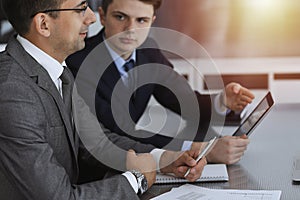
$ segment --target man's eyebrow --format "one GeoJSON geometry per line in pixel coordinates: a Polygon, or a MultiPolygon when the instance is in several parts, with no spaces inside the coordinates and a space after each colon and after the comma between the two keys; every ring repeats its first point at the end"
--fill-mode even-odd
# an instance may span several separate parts
{"type": "Polygon", "coordinates": [[[113,14],[120,14],[125,16],[129,16],[127,14],[120,11],[112,11],[113,14]]]}
{"type": "Polygon", "coordinates": [[[74,7],[79,7],[87,3],[87,1],[85,0],[81,2],[77,5],[74,7]]]}
{"type": "MultiPolygon", "coordinates": [[[[130,16],[129,15],[120,11],[112,11],[112,14],[118,14],[122,15],[126,17],[130,16]]],[[[142,19],[140,18],[145,19],[150,19],[150,17],[146,16],[140,16],[142,17],[137,17],[137,19],[142,19]]]]}

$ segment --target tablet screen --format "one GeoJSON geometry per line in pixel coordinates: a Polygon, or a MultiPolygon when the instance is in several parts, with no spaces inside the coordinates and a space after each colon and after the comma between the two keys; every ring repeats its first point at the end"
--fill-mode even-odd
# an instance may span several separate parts
{"type": "Polygon", "coordinates": [[[249,136],[252,131],[258,124],[268,112],[273,105],[274,105],[274,101],[270,92],[269,91],[266,95],[260,102],[256,107],[246,119],[238,128],[234,133],[233,136],[239,136],[245,134],[249,136]]]}

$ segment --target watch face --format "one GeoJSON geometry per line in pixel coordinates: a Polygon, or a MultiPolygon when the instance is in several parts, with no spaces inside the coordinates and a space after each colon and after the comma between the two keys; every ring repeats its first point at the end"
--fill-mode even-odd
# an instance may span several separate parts
{"type": "Polygon", "coordinates": [[[141,183],[141,187],[143,191],[143,192],[147,190],[148,189],[148,185],[147,180],[146,178],[143,178],[141,183]]]}
{"type": "Polygon", "coordinates": [[[148,188],[148,183],[146,177],[141,173],[139,171],[131,170],[131,172],[136,178],[138,185],[139,189],[138,187],[138,193],[139,195],[144,193],[148,188]]]}

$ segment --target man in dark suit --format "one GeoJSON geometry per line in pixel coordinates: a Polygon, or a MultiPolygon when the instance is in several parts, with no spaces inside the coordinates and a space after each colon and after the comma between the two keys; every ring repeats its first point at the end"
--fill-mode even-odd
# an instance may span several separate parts
{"type": "Polygon", "coordinates": [[[183,153],[160,150],[151,145],[145,145],[115,134],[101,126],[78,94],[71,74],[64,61],[68,55],[84,47],[88,26],[95,21],[95,16],[84,0],[65,0],[61,1],[51,0],[1,0],[8,19],[18,34],[10,39],[5,51],[0,53],[0,186],[0,198],[6,200],[26,199],[30,200],[51,199],[138,199],[137,193],[141,194],[155,182],[155,169],[159,168],[163,172],[172,172],[181,177],[189,167],[193,167],[187,179],[193,181],[199,177],[207,160],[203,158],[198,164],[194,159],[198,152],[194,151],[187,151],[183,153]],[[126,172],[109,178],[83,184],[78,184],[78,177],[80,173],[78,165],[82,162],[94,163],[100,165],[99,161],[117,170],[126,172]],[[136,155],[135,151],[145,153],[136,155]],[[115,144],[121,146],[125,151],[120,149],[115,144]]]}
{"type": "MultiPolygon", "coordinates": [[[[226,86],[223,92],[215,96],[203,95],[191,89],[183,78],[175,73],[172,65],[150,39],[146,40],[151,25],[155,19],[155,10],[160,7],[161,0],[146,1],[142,0],[103,0],[99,11],[101,22],[104,27],[96,36],[87,39],[86,48],[68,57],[67,62],[74,74],[82,85],[81,94],[87,101],[90,108],[94,109],[99,121],[111,130],[117,133],[147,144],[151,144],[161,148],[179,149],[184,146],[190,146],[192,142],[183,142],[188,140],[202,141],[208,128],[212,116],[225,115],[226,109],[237,110],[242,110],[247,104],[251,102],[254,96],[249,90],[235,83],[231,83],[226,86]],[[178,137],[174,138],[148,132],[135,130],[135,125],[143,114],[152,95],[163,106],[181,115],[192,124],[190,129],[186,129],[178,137]],[[130,75],[135,77],[134,82],[137,87],[145,79],[149,79],[147,83],[138,88],[129,89],[126,80],[130,75]],[[123,66],[125,62],[134,60],[136,70],[127,71],[123,66]],[[93,88],[96,94],[86,95],[87,88],[93,88]],[[184,97],[185,104],[180,103],[177,96],[184,97]],[[196,99],[196,103],[188,102],[192,97],[196,99]],[[106,59],[98,59],[98,55],[102,55],[106,59]],[[91,77],[95,77],[94,82],[90,81],[91,77]],[[170,84],[169,88],[161,85],[170,84]],[[162,71],[161,65],[166,66],[162,71]],[[116,88],[121,88],[116,92],[116,88]]],[[[217,162],[231,164],[238,162],[248,146],[249,140],[246,136],[238,137],[226,136],[219,139],[215,147],[207,157],[210,162],[217,162]]],[[[192,144],[192,148],[200,148],[203,143],[196,142],[192,144]]]]}

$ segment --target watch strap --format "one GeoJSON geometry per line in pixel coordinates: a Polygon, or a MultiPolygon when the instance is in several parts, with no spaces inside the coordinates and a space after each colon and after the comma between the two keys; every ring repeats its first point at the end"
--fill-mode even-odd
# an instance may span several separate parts
{"type": "Polygon", "coordinates": [[[139,195],[144,193],[148,188],[147,180],[144,175],[140,172],[136,170],[130,170],[130,171],[135,177],[137,181],[138,187],[138,192],[137,194],[139,195]]]}

